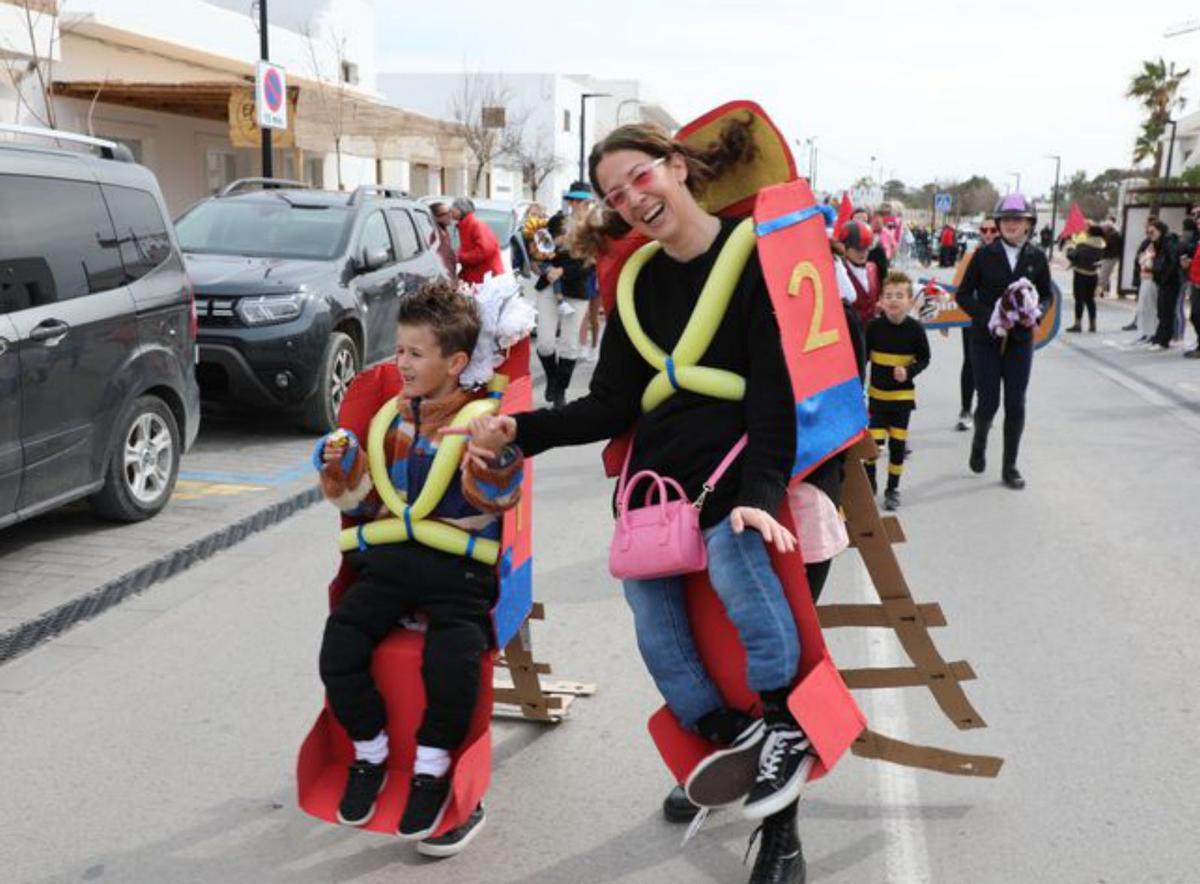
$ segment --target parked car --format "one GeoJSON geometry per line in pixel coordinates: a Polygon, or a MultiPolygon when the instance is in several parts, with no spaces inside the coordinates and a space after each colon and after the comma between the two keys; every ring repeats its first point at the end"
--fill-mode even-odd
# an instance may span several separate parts
{"type": "Polygon", "coordinates": [[[2,131],[96,148],[99,155],[13,143],[0,143],[0,527],[86,496],[96,513],[118,520],[135,521],[152,516],[165,507],[174,487],[181,457],[197,436],[200,412],[194,369],[196,318],[183,260],[156,178],[120,144],[60,132],[0,125],[2,131]]]}
{"type": "Polygon", "coordinates": [[[290,411],[307,428],[320,433],[335,427],[338,409],[351,380],[362,367],[389,358],[394,351],[398,305],[405,294],[427,280],[446,277],[437,253],[434,221],[426,208],[383,187],[363,186],[351,193],[313,190],[300,183],[273,179],[242,179],[189,209],[177,222],[178,233],[195,287],[199,326],[199,380],[202,397],[290,411]]]}

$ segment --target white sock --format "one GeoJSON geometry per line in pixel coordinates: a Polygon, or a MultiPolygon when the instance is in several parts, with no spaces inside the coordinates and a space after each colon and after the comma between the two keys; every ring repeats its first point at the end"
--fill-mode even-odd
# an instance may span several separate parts
{"type": "Polygon", "coordinates": [[[424,774],[439,778],[444,777],[450,768],[451,760],[449,752],[443,749],[419,745],[417,749],[416,758],[414,765],[414,774],[424,774]]]}
{"type": "Polygon", "coordinates": [[[373,739],[365,741],[354,741],[355,754],[356,760],[363,761],[378,765],[383,763],[388,758],[389,750],[388,739],[386,731],[380,731],[373,739]]]}

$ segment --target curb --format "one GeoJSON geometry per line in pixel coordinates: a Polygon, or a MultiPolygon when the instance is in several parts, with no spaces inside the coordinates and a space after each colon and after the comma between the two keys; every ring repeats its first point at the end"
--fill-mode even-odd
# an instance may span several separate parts
{"type": "Polygon", "coordinates": [[[266,507],[223,528],[103,584],[28,621],[0,634],[0,666],[5,663],[62,634],[164,580],[192,567],[219,552],[229,548],[309,507],[320,499],[320,489],[312,487],[266,507]]]}

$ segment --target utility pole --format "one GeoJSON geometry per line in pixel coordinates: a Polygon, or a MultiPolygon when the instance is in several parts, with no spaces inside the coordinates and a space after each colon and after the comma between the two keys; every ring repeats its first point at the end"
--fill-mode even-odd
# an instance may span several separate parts
{"type": "MultiPolygon", "coordinates": [[[[1056,232],[1057,209],[1059,198],[1059,187],[1061,160],[1061,156],[1057,155],[1047,155],[1048,158],[1053,158],[1056,162],[1056,168],[1055,179],[1052,197],[1052,211],[1051,228],[1052,232],[1056,232]]],[[[1055,241],[1052,240],[1048,257],[1053,257],[1053,254],[1055,241]]]]}
{"type": "Polygon", "coordinates": [[[588,99],[599,97],[609,97],[611,93],[595,93],[585,92],[581,94],[579,126],[580,130],[579,175],[577,181],[587,181],[586,172],[586,103],[588,99]]]}
{"type": "MultiPolygon", "coordinates": [[[[269,61],[268,16],[267,0],[257,0],[259,11],[260,57],[264,61],[269,61]]],[[[272,134],[270,128],[265,127],[261,128],[262,167],[262,176],[268,178],[273,177],[273,165],[272,134]]]]}

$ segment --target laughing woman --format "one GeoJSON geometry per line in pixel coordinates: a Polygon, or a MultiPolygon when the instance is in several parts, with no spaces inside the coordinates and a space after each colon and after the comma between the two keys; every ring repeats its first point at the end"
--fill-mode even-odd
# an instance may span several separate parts
{"type": "MultiPolygon", "coordinates": [[[[761,845],[751,882],[799,881],[804,864],[796,827],[797,800],[812,762],[808,740],[785,703],[798,671],[800,644],[795,622],[769,558],[769,547],[790,553],[797,540],[774,517],[784,499],[796,448],[794,405],[778,327],[757,257],[751,254],[703,360],[704,366],[744,377],[745,398],[732,401],[681,389],[643,413],[643,393],[656,373],[631,342],[624,311],[609,325],[588,395],[562,408],[493,419],[528,457],[557,446],[583,444],[617,437],[636,424],[628,468],[629,476],[646,469],[678,482],[689,500],[703,500],[700,516],[711,581],[747,653],[747,684],[760,695],[764,712],[761,722],[727,706],[700,659],[689,627],[683,576],[622,581],[643,659],[667,704],[682,725],[727,748],[708,757],[688,779],[687,794],[702,805],[743,799],[744,816],[763,820],[761,845]],[[734,455],[731,468],[714,484],[709,477],[727,453],[734,455]]],[[[632,311],[645,334],[666,352],[672,352],[697,304],[699,294],[737,223],[708,214],[696,200],[713,178],[755,157],[749,122],[733,121],[704,152],[674,141],[656,126],[630,125],[617,128],[591,151],[590,177],[604,206],[587,229],[593,249],[632,230],[662,245],[637,276],[632,311]]],[[[835,499],[840,489],[840,466],[834,461],[810,480],[835,499]]],[[[665,809],[685,817],[689,802],[676,790],[665,809]]],[[[820,586],[829,562],[809,566],[810,586],[820,586]]]]}

